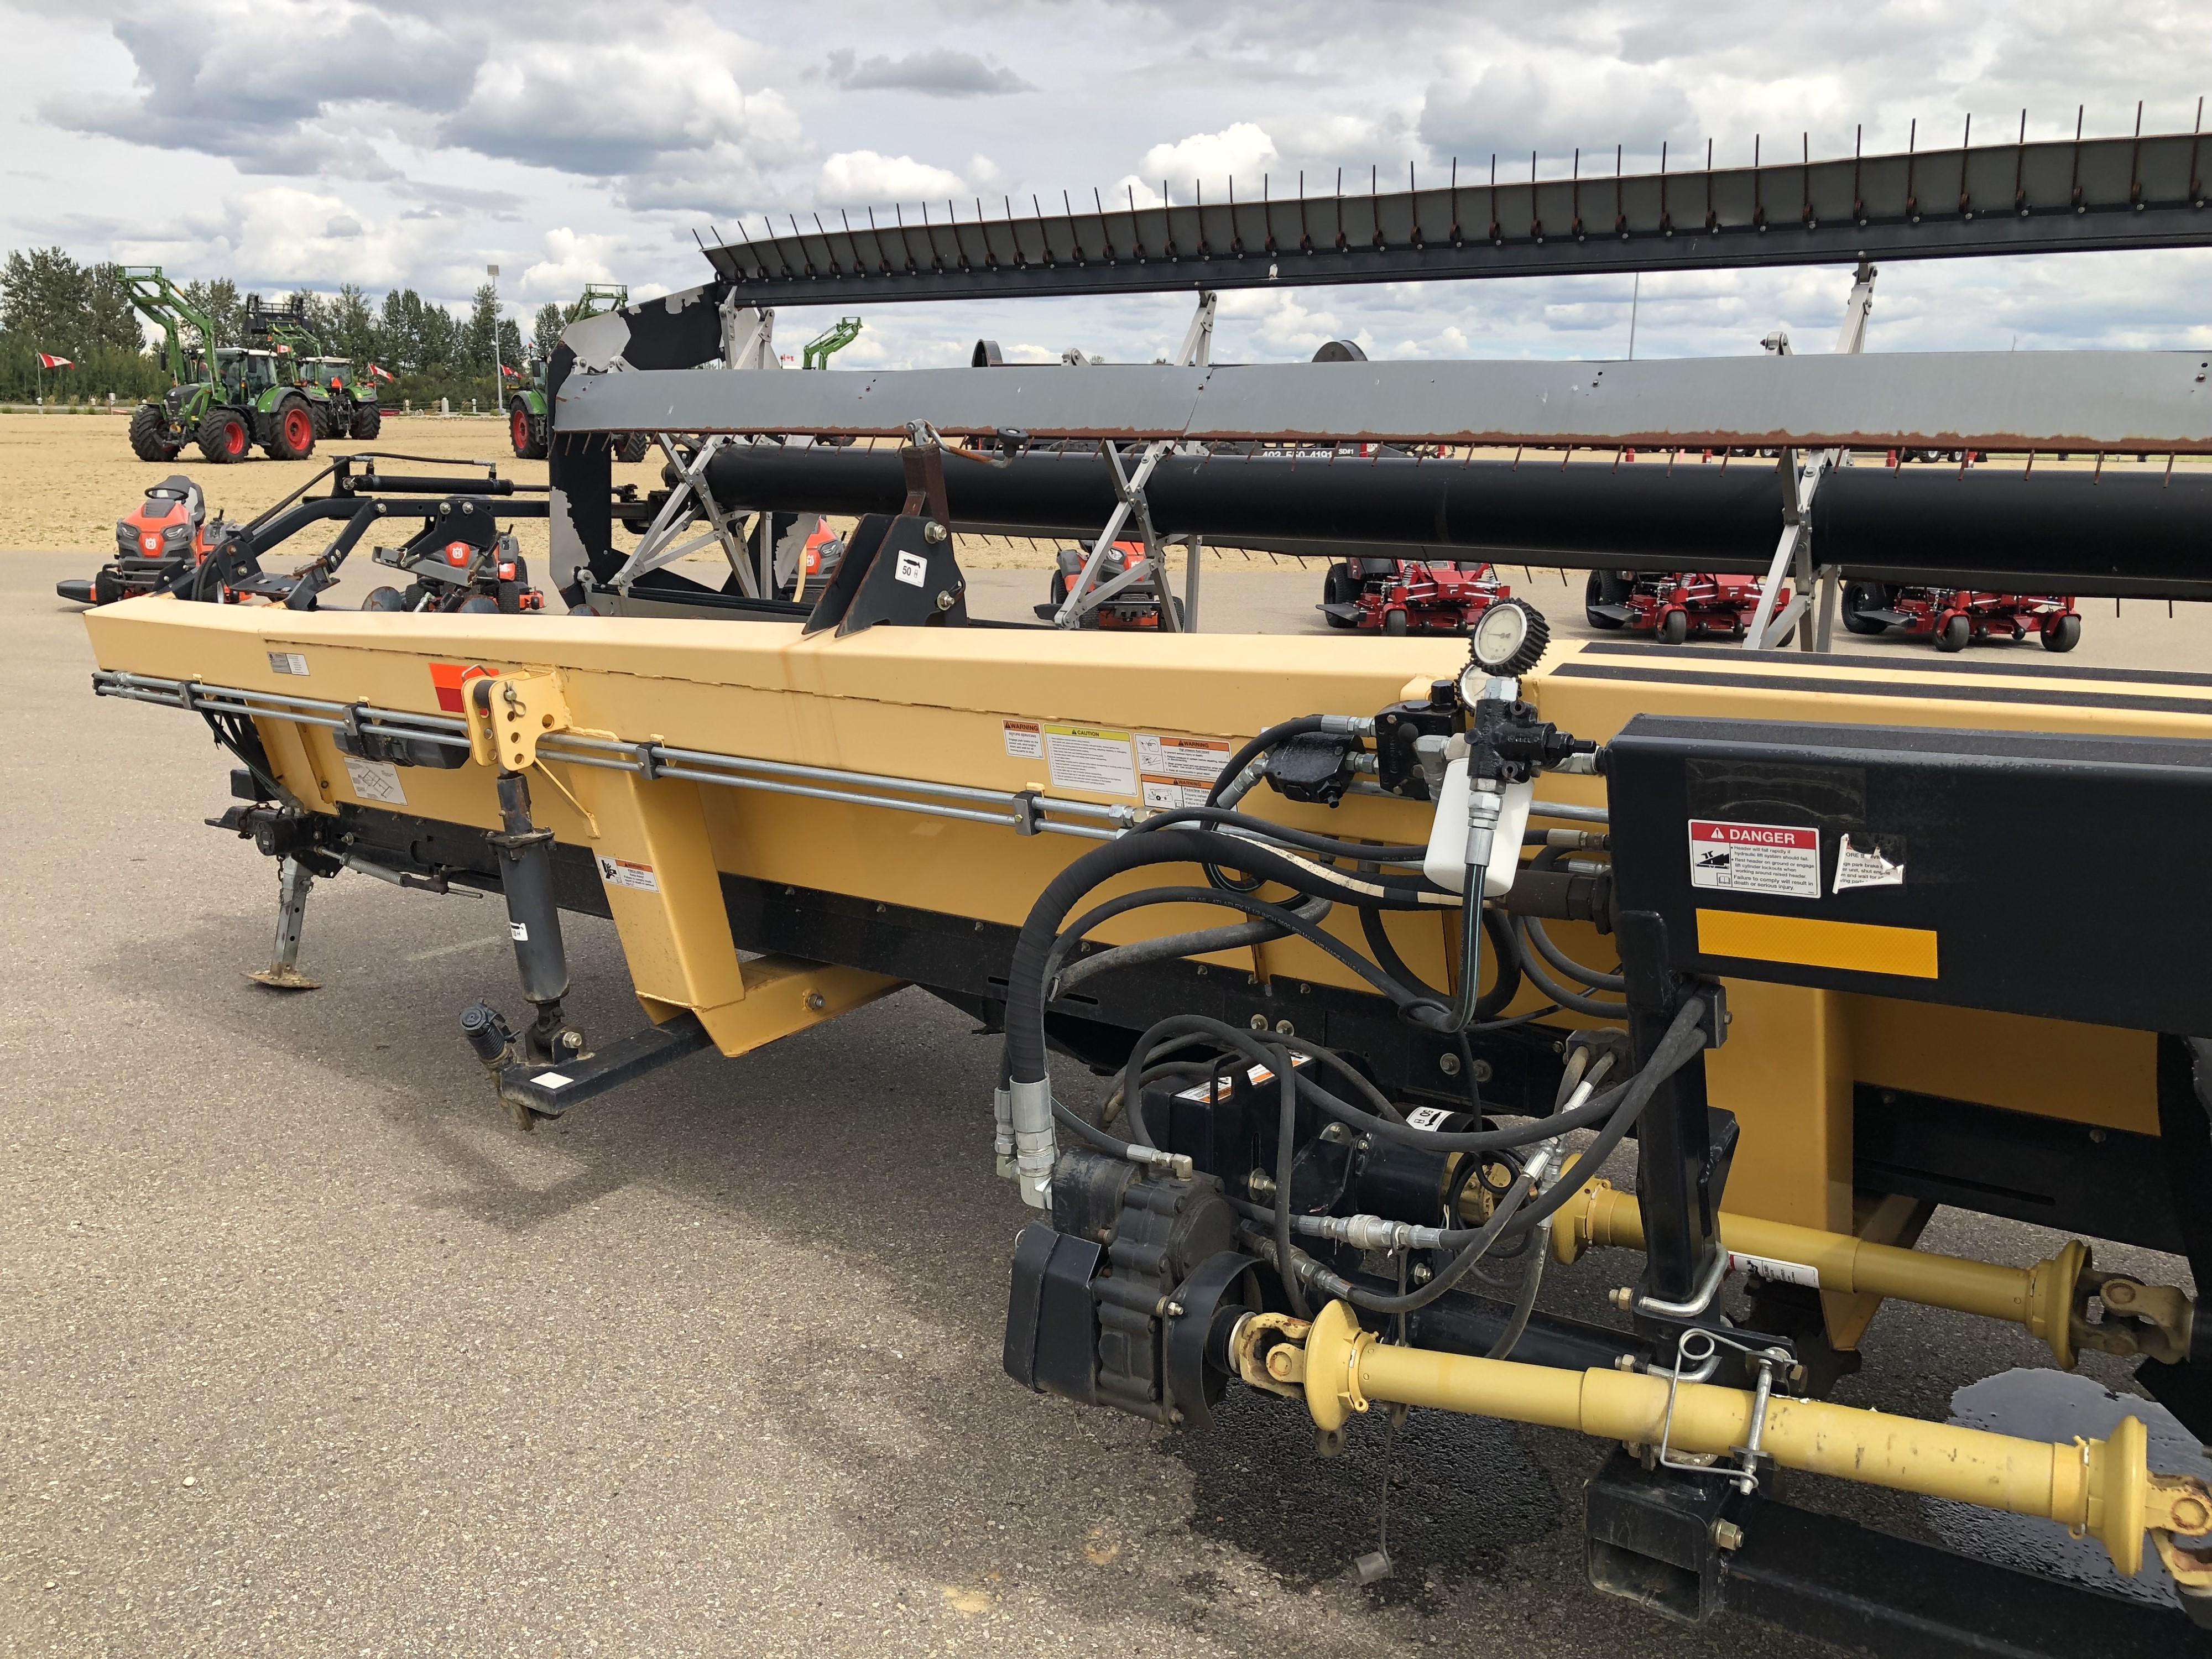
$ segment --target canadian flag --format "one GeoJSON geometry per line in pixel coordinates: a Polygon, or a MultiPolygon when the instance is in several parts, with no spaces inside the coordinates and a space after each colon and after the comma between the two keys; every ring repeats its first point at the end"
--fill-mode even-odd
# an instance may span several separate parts
{"type": "Polygon", "coordinates": [[[500,371],[502,378],[519,380],[522,378],[521,370],[501,364],[500,371]]]}
{"type": "Polygon", "coordinates": [[[72,368],[76,366],[70,360],[48,354],[40,353],[39,356],[41,366],[46,368],[72,368]]]}
{"type": "Polygon", "coordinates": [[[388,383],[395,380],[396,377],[376,364],[372,363],[368,366],[368,374],[372,381],[381,380],[388,383]]]}

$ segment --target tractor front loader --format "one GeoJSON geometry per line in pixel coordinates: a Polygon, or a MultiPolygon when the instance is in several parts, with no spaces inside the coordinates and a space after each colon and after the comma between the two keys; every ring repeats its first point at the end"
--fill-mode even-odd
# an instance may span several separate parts
{"type": "Polygon", "coordinates": [[[215,325],[156,267],[125,267],[120,275],[133,306],[164,330],[164,355],[173,384],[161,400],[145,402],[133,416],[130,434],[134,453],[145,460],[171,463],[189,442],[197,442],[206,459],[217,465],[243,460],[258,444],[274,459],[303,459],[313,453],[317,427],[310,402],[288,374],[279,373],[279,353],[258,348],[216,346],[215,325]],[[183,336],[187,329],[197,337],[188,344],[183,336]]]}

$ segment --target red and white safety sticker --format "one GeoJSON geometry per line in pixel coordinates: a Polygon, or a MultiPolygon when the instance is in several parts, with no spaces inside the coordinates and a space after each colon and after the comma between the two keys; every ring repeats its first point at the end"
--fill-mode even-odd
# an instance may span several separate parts
{"type": "Polygon", "coordinates": [[[1688,843],[1691,882],[1693,887],[1746,893],[1818,899],[1820,896],[1819,831],[1814,828],[1694,819],[1689,822],[1688,843]]]}

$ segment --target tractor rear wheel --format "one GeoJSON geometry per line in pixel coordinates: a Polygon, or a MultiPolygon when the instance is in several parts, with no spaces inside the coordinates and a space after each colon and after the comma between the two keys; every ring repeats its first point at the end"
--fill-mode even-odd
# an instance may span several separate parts
{"type": "Polygon", "coordinates": [[[172,462],[185,446],[185,438],[173,430],[164,409],[159,404],[143,403],[131,417],[128,434],[133,452],[142,461],[172,462]]]}
{"type": "Polygon", "coordinates": [[[643,461],[653,447],[651,434],[642,432],[633,432],[623,435],[614,452],[614,459],[625,464],[635,464],[643,461]]]}
{"type": "Polygon", "coordinates": [[[244,417],[234,409],[220,408],[210,412],[202,421],[196,439],[204,458],[213,464],[231,464],[246,459],[251,446],[251,434],[244,417]]]}
{"type": "Polygon", "coordinates": [[[372,441],[380,434],[380,407],[374,404],[367,404],[356,408],[351,417],[350,428],[352,439],[372,441]]]}
{"type": "Polygon", "coordinates": [[[312,455],[316,436],[313,417],[306,399],[293,397],[281,402],[272,415],[270,435],[264,447],[270,458],[280,460],[304,459],[312,455]]]}
{"type": "Polygon", "coordinates": [[[544,459],[547,451],[542,418],[532,416],[525,404],[518,400],[510,407],[510,438],[513,452],[518,459],[544,459]]]}
{"type": "Polygon", "coordinates": [[[2045,625],[2040,634],[2040,641],[2045,649],[2053,653],[2069,653],[2078,643],[2082,628],[2079,615],[2069,614],[2054,619],[2045,625]]]}
{"type": "Polygon", "coordinates": [[[1657,631],[1658,636],[1662,642],[1670,646],[1679,646],[1687,639],[1689,629],[1689,618],[1686,611],[1678,608],[1667,612],[1661,621],[1657,631]]]}
{"type": "Polygon", "coordinates": [[[1972,632],[1972,622],[1964,614],[1954,614],[1944,621],[1936,633],[1935,642],[1939,650],[1947,653],[1956,653],[1964,649],[1970,641],[1972,632]]]}

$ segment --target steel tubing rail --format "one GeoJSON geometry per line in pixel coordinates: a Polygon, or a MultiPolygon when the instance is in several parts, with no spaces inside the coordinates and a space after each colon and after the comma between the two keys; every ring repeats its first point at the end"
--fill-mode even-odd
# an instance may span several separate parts
{"type": "MultiPolygon", "coordinates": [[[[540,757],[582,765],[890,810],[1096,840],[1114,840],[1136,820],[1133,808],[641,743],[630,743],[570,732],[553,735],[539,744],[540,757]],[[1060,822],[1047,815],[1104,821],[1097,824],[1060,822]],[[878,792],[887,789],[921,797],[914,800],[878,792]]],[[[459,719],[100,670],[94,676],[95,694],[168,707],[284,720],[337,732],[355,731],[469,748],[465,722],[459,719]]]]}

